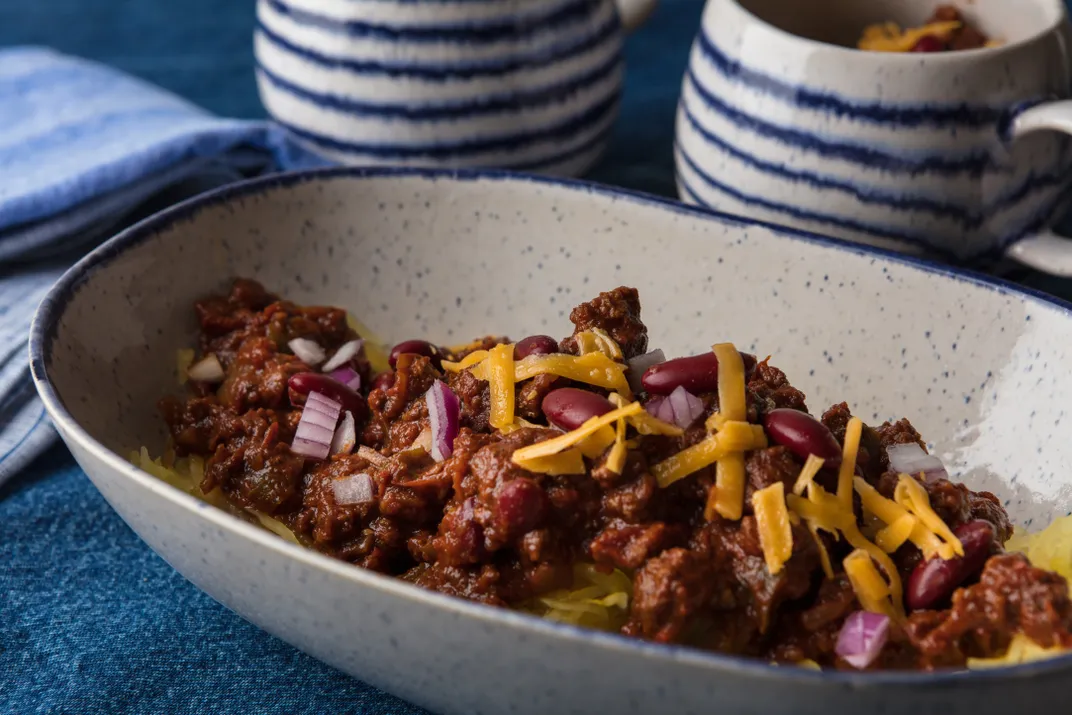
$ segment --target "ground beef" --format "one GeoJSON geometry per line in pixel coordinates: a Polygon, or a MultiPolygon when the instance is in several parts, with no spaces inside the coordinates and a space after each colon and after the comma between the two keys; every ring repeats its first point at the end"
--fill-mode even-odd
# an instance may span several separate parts
{"type": "MultiPolygon", "coordinates": [[[[806,411],[805,394],[790,385],[784,373],[779,369],[769,365],[768,359],[758,363],[747,384],[747,393],[748,402],[755,405],[759,416],[777,408],[788,408],[806,411]]],[[[758,421],[758,418],[751,421],[758,421]]]]}
{"type": "Polygon", "coordinates": [[[1005,651],[1013,633],[1022,632],[1044,647],[1072,647],[1072,608],[1067,581],[1058,575],[1035,568],[1019,553],[993,556],[987,563],[977,584],[959,589],[954,593],[952,607],[944,611],[925,611],[911,614],[905,629],[909,641],[926,665],[932,666],[964,661],[966,657],[993,657],[1005,651]]]}
{"type": "MultiPolygon", "coordinates": [[[[768,570],[750,500],[755,491],[780,483],[790,492],[804,463],[786,448],[775,444],[746,453],[744,518],[706,520],[704,508],[716,481],[716,466],[707,466],[662,489],[655,480],[655,465],[710,437],[703,420],[719,408],[717,392],[700,393],[704,413],[678,437],[631,433],[623,469],[611,469],[607,455],[587,459],[585,474],[550,475],[531,472],[512,461],[515,450],[559,435],[559,430],[540,426],[498,431],[489,428],[490,385],[469,371],[445,372],[430,358],[404,353],[382,380],[362,382],[370,416],[360,431],[361,449],[322,461],[306,460],[290,450],[305,398],[287,387],[291,376],[311,370],[286,345],[294,336],[315,340],[329,353],[355,337],[341,309],[293,306],[250,281],[236,281],[228,294],[196,303],[203,352],[215,352],[226,370],[222,384],[192,383],[185,398],[166,398],[160,402],[176,455],[205,457],[204,492],[219,490],[236,510],[253,510],[280,519],[306,544],[338,558],[437,591],[497,606],[527,606],[539,595],[570,586],[579,560],[632,575],[633,593],[623,633],[662,642],[676,642],[779,661],[814,660],[824,666],[848,667],[834,652],[842,622],[860,606],[840,564],[851,547],[827,534],[819,535],[833,562],[834,578],[824,578],[816,540],[803,522],[792,525],[793,554],[776,575],[768,570]],[[460,400],[460,428],[450,456],[437,463],[422,446],[431,433],[425,394],[436,380],[443,380],[460,400]],[[371,500],[356,504],[339,504],[336,486],[364,474],[373,485],[371,500]]],[[[965,658],[998,654],[1019,631],[1045,644],[1072,644],[1072,608],[1064,581],[996,548],[985,569],[954,593],[949,609],[912,612],[903,628],[894,627],[877,668],[925,668],[963,665],[965,658]]],[[[571,312],[575,333],[597,327],[607,332],[630,358],[648,349],[636,290],[617,287],[571,312]]],[[[934,509],[951,528],[977,518],[993,523],[1000,543],[1012,533],[1009,519],[997,498],[942,478],[923,483],[934,509]]],[[[888,447],[924,441],[908,421],[863,428],[858,468],[885,496],[893,496],[899,475],[889,471],[888,447]]],[[[773,408],[806,410],[805,397],[764,359],[749,374],[746,386],[747,418],[756,425],[773,408]]],[[[540,405],[549,392],[565,385],[604,392],[561,377],[540,375],[516,386],[515,414],[535,425],[547,424],[540,405]]],[[[851,412],[844,402],[826,411],[821,420],[842,444],[851,412]]],[[[905,581],[921,559],[918,549],[909,542],[892,555],[905,581]]],[[[488,337],[442,354],[455,359],[506,340],[488,337]]],[[[817,480],[831,490],[836,487],[836,473],[826,469],[817,480]]],[[[362,353],[350,365],[367,374],[368,362],[362,353]]],[[[576,349],[572,336],[559,343],[568,352],[576,349]]],[[[861,529],[869,529],[867,515],[860,514],[861,529]]]]}
{"type": "MultiPolygon", "coordinates": [[[[618,343],[626,359],[647,353],[647,329],[640,319],[641,310],[638,292],[635,288],[620,287],[608,292],[600,293],[598,297],[573,309],[569,316],[575,327],[574,334],[595,328],[603,329],[618,343]]],[[[575,342],[570,338],[562,342],[563,349],[567,352],[576,352],[575,342]]]]}

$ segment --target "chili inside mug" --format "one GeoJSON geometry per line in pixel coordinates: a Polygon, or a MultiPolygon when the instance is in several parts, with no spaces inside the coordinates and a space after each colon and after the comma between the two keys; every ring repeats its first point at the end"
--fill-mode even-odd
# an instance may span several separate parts
{"type": "Polygon", "coordinates": [[[1069,44],[1072,32],[1062,0],[975,0],[957,5],[968,22],[1002,44],[979,49],[925,54],[868,52],[853,49],[864,27],[892,20],[903,26],[921,26],[942,2],[928,0],[708,0],[683,84],[676,125],[675,159],[680,196],[688,202],[860,242],[964,262],[985,262],[1008,256],[1049,273],[1072,276],[1072,241],[1053,235],[1048,229],[1066,204],[1072,182],[1072,110],[1069,44]]]}
{"type": "Polygon", "coordinates": [[[618,111],[622,77],[623,33],[643,23],[657,0],[258,0],[255,45],[258,85],[263,104],[271,116],[317,153],[342,163],[505,168],[566,175],[582,174],[602,153],[618,111]]]}

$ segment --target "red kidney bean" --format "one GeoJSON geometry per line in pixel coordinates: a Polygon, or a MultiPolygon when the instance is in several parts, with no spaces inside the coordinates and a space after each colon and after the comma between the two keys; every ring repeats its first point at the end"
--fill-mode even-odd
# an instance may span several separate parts
{"type": "Polygon", "coordinates": [[[557,341],[552,337],[544,335],[535,335],[524,338],[515,345],[515,359],[520,360],[532,355],[546,355],[558,353],[559,349],[557,341]]]}
{"type": "Polygon", "coordinates": [[[829,429],[818,420],[809,414],[798,410],[787,408],[778,408],[767,413],[764,419],[764,428],[773,442],[785,447],[802,460],[813,454],[824,460],[824,467],[836,468],[841,464],[842,449],[829,429]]]}
{"type": "Polygon", "coordinates": [[[933,35],[925,35],[917,41],[917,43],[912,47],[911,52],[932,53],[945,51],[947,48],[946,43],[939,38],[933,35]]]}
{"type": "MultiPolygon", "coordinates": [[[[715,392],[718,386],[718,360],[713,351],[699,355],[673,359],[648,368],[641,377],[641,384],[648,393],[659,395],[667,395],[674,391],[679,385],[695,395],[706,392],[715,392]]],[[[753,355],[741,353],[746,372],[750,373],[756,367],[756,359],[753,355]]]]}
{"type": "Polygon", "coordinates": [[[544,520],[548,505],[548,500],[542,488],[530,479],[521,477],[502,484],[497,488],[495,507],[498,523],[507,534],[517,536],[538,527],[544,520]]]}
{"type": "Polygon", "coordinates": [[[544,398],[541,405],[544,414],[551,423],[564,430],[573,430],[584,424],[588,419],[605,414],[614,409],[614,405],[604,397],[582,389],[566,387],[554,390],[548,393],[544,398]]]}
{"type": "Polygon", "coordinates": [[[390,371],[381,373],[375,377],[370,386],[370,391],[378,389],[386,391],[395,383],[395,373],[390,371]]]}
{"type": "Polygon", "coordinates": [[[368,407],[365,398],[346,385],[325,374],[319,373],[306,372],[296,374],[290,377],[288,384],[292,405],[305,400],[296,400],[295,396],[303,398],[311,392],[316,392],[341,404],[343,410],[350,411],[358,424],[362,422],[368,417],[368,407]]]}
{"type": "Polygon", "coordinates": [[[973,520],[958,527],[953,531],[964,547],[964,556],[948,560],[935,557],[918,564],[910,576],[905,593],[906,605],[913,610],[931,608],[947,600],[958,586],[982,569],[991,553],[996,538],[993,524],[984,520],[973,520]]]}
{"type": "Polygon", "coordinates": [[[408,340],[399,343],[393,347],[390,352],[388,361],[391,368],[395,368],[397,361],[399,355],[406,353],[415,354],[431,358],[435,367],[438,369],[441,367],[441,357],[439,349],[434,345],[427,341],[421,340],[408,340]]]}

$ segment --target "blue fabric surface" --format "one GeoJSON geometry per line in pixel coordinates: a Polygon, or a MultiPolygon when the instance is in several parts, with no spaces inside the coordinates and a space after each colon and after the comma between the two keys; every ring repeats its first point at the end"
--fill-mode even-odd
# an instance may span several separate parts
{"type": "Polygon", "coordinates": [[[282,131],[267,122],[220,119],[176,96],[111,69],[37,47],[0,50],[0,267],[0,280],[0,483],[14,474],[56,438],[31,390],[24,352],[28,323],[42,296],[61,271],[87,249],[151,206],[158,206],[163,195],[172,201],[267,170],[312,166],[324,163],[289,143],[282,131]]]}
{"type": "MultiPolygon", "coordinates": [[[[197,715],[232,713],[351,713],[407,715],[425,712],[335,671],[253,627],[197,590],[154,554],[116,516],[61,446],[53,442],[45,454],[0,487],[0,713],[171,713],[197,715]]],[[[13,435],[0,443],[0,482],[18,466],[6,453],[21,440],[24,455],[47,446],[50,435],[25,380],[25,345],[19,340],[30,315],[10,305],[35,305],[43,289],[74,256],[118,226],[190,194],[259,170],[284,150],[266,126],[219,122],[171,98],[165,104],[182,114],[186,106],[192,127],[206,121],[210,131],[234,131],[243,139],[152,166],[134,192],[111,191],[56,216],[34,200],[21,199],[6,221],[0,208],[0,253],[8,240],[8,258],[0,256],[0,396],[0,434],[13,435]],[[12,263],[16,254],[35,263],[16,267],[12,263]],[[254,149],[223,154],[213,152],[240,146],[254,149]]],[[[187,0],[180,2],[110,0],[39,0],[0,2],[0,46],[38,44],[104,62],[171,91],[219,116],[262,119],[253,79],[251,45],[254,3],[187,0]]],[[[668,196],[675,195],[671,152],[675,105],[690,43],[702,8],[703,0],[664,0],[650,23],[627,43],[628,70],[622,113],[607,156],[589,178],[668,196]]],[[[1070,283],[1019,269],[1011,277],[1044,290],[1072,297],[1070,283]]],[[[0,188],[13,178],[0,157],[0,188]]],[[[8,145],[4,120],[0,118],[0,148],[8,145]]],[[[41,167],[37,186],[55,174],[41,167]]],[[[0,97],[0,116],[12,116],[0,97]]]]}

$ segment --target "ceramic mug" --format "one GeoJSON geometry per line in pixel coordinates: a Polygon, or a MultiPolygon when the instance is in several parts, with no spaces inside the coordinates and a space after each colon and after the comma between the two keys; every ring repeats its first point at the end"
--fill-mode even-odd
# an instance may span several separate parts
{"type": "Polygon", "coordinates": [[[618,111],[622,79],[623,32],[642,24],[657,0],[258,0],[255,45],[258,86],[263,104],[271,116],[317,153],[344,164],[496,167],[574,176],[587,170],[602,153],[618,111]]]}
{"type": "Polygon", "coordinates": [[[675,155],[679,193],[688,202],[875,245],[965,262],[983,262],[1008,256],[1048,272],[1072,276],[1072,241],[1055,236],[1047,230],[1066,202],[1072,179],[1072,102],[1060,101],[1072,95],[1069,50],[1072,32],[1062,0],[976,0],[956,4],[968,21],[1003,44],[996,47],[934,54],[863,52],[853,48],[865,25],[892,20],[905,27],[922,25],[942,0],[708,0],[686,73],[677,115],[675,155]]]}

